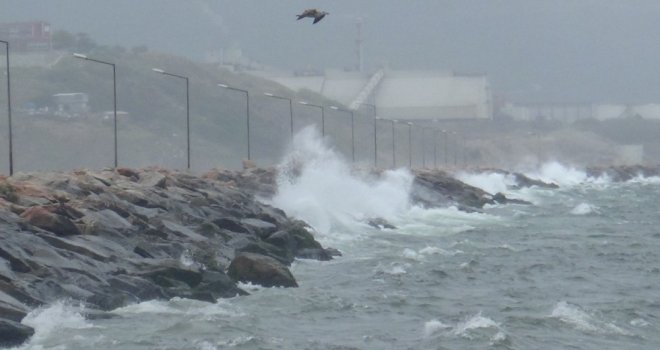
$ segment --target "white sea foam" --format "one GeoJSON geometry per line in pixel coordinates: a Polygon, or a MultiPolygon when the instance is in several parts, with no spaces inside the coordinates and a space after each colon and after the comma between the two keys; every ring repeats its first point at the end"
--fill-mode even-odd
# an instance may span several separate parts
{"type": "Polygon", "coordinates": [[[587,203],[580,203],[569,212],[573,215],[588,215],[594,213],[598,213],[598,209],[597,207],[587,203]]]}
{"type": "Polygon", "coordinates": [[[452,333],[459,336],[470,337],[469,332],[476,329],[485,328],[491,328],[500,329],[500,325],[491,319],[483,316],[479,313],[475,315],[468,318],[464,321],[457,324],[453,329],[452,333]]]}
{"type": "Polygon", "coordinates": [[[490,214],[475,212],[470,213],[459,210],[455,207],[426,209],[416,206],[412,206],[405,216],[399,217],[391,221],[399,228],[398,232],[404,234],[410,234],[419,236],[424,235],[438,236],[439,235],[452,235],[472,230],[479,225],[494,223],[502,221],[500,217],[490,214]]]}
{"type": "Polygon", "coordinates": [[[543,164],[539,169],[525,172],[525,175],[531,178],[537,179],[547,183],[554,183],[562,187],[570,187],[586,183],[595,184],[607,184],[611,183],[609,177],[605,175],[600,177],[589,177],[585,171],[569,166],[564,165],[558,162],[549,162],[543,164]]]}
{"type": "Polygon", "coordinates": [[[508,338],[507,337],[500,324],[489,318],[484,316],[480,312],[475,315],[466,318],[462,321],[458,322],[455,326],[448,325],[436,319],[426,322],[424,326],[424,333],[427,338],[434,335],[440,333],[446,336],[452,336],[468,338],[473,338],[475,331],[481,329],[488,329],[491,343],[500,343],[508,338]]]}
{"type": "Polygon", "coordinates": [[[508,192],[511,188],[517,185],[515,177],[509,174],[505,174],[492,172],[474,173],[469,173],[461,172],[456,175],[457,179],[467,184],[481,189],[491,194],[504,193],[508,192]]]}
{"type": "Polygon", "coordinates": [[[325,144],[314,128],[308,127],[295,136],[291,150],[280,165],[277,194],[272,201],[274,205],[285,210],[288,214],[306,221],[318,231],[325,234],[329,233],[337,222],[348,226],[366,218],[378,217],[390,219],[407,211],[409,207],[409,194],[413,179],[412,174],[404,169],[384,172],[380,178],[372,179],[352,173],[351,168],[340,156],[325,144]]]}
{"type": "Polygon", "coordinates": [[[445,324],[440,321],[436,319],[433,319],[433,320],[426,322],[424,326],[424,333],[425,337],[429,337],[439,332],[439,331],[443,331],[453,328],[449,325],[445,324]]]}
{"type": "Polygon", "coordinates": [[[154,300],[142,302],[126,306],[113,310],[112,312],[120,315],[143,314],[166,314],[170,315],[199,316],[208,319],[212,319],[218,317],[240,317],[246,315],[227,300],[223,299],[219,299],[216,303],[210,304],[209,303],[195,300],[176,297],[168,301],[160,300],[154,300]]]}
{"type": "Polygon", "coordinates": [[[602,320],[595,316],[581,309],[579,306],[570,304],[565,301],[560,301],[555,306],[551,313],[550,317],[555,318],[574,327],[583,332],[607,334],[608,333],[624,335],[633,335],[630,332],[618,326],[613,323],[602,320]]]}
{"type": "Polygon", "coordinates": [[[630,325],[636,327],[647,327],[651,325],[649,322],[641,318],[637,318],[630,321],[630,325]]]}
{"type": "Polygon", "coordinates": [[[441,248],[428,246],[417,251],[409,248],[405,248],[402,253],[402,256],[405,258],[418,261],[423,261],[426,256],[436,255],[447,256],[453,256],[458,254],[462,254],[463,252],[459,250],[449,251],[441,248]]]}
{"type": "Polygon", "coordinates": [[[20,349],[37,349],[42,347],[39,345],[52,336],[57,338],[68,329],[80,329],[91,328],[94,326],[84,318],[80,312],[82,306],[77,306],[68,301],[58,301],[49,305],[40,307],[32,311],[25,316],[21,323],[31,327],[35,330],[34,336],[30,338],[29,342],[23,345],[20,349]]]}

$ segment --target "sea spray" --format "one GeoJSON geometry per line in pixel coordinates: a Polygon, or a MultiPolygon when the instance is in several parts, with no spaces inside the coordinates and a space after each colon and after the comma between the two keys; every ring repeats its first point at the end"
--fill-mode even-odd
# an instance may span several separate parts
{"type": "Polygon", "coordinates": [[[401,169],[383,172],[378,178],[353,172],[350,166],[339,154],[329,147],[314,128],[308,127],[296,134],[290,150],[279,166],[278,190],[272,201],[275,206],[283,209],[290,215],[305,221],[321,233],[328,233],[333,229],[333,225],[349,225],[357,221],[378,217],[386,219],[396,217],[409,208],[409,196],[414,176],[406,169],[401,169]]]}
{"type": "Polygon", "coordinates": [[[605,175],[600,177],[589,177],[585,171],[553,161],[545,163],[538,169],[524,173],[529,177],[537,179],[549,183],[555,183],[562,187],[566,187],[575,186],[586,183],[601,184],[607,184],[611,182],[609,178],[605,175]]]}
{"type": "Polygon", "coordinates": [[[72,329],[82,329],[94,327],[87,321],[81,313],[84,309],[83,305],[75,306],[72,301],[64,300],[60,300],[48,305],[39,307],[30,312],[22,321],[22,323],[35,329],[35,334],[21,349],[39,348],[41,345],[48,344],[61,333],[65,332],[72,329]]]}
{"type": "Polygon", "coordinates": [[[467,184],[481,189],[491,194],[502,193],[507,193],[510,188],[517,186],[517,183],[514,176],[510,174],[493,172],[474,173],[460,172],[456,176],[459,180],[467,184]]]}

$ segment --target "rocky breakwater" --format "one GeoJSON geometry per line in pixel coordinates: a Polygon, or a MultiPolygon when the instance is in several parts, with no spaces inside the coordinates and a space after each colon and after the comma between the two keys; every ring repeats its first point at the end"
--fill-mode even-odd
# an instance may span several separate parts
{"type": "Polygon", "coordinates": [[[63,299],[81,301],[87,309],[106,310],[145,300],[183,297],[214,302],[217,298],[248,294],[237,286],[237,282],[250,282],[267,286],[296,287],[297,283],[287,267],[296,257],[329,260],[335,252],[325,249],[314,239],[311,229],[302,222],[288,218],[284,212],[255,200],[255,194],[274,192],[274,172],[254,169],[244,172],[215,171],[199,178],[186,173],[156,169],[137,170],[119,169],[95,172],[83,170],[69,173],[37,173],[19,174],[10,178],[0,177],[0,346],[18,345],[33,334],[33,329],[19,323],[24,316],[35,307],[63,299]]]}
{"type": "MultiPolygon", "coordinates": [[[[532,203],[520,199],[510,198],[501,193],[489,193],[479,188],[467,184],[457,179],[450,173],[440,170],[418,170],[414,172],[415,178],[412,186],[411,197],[412,202],[427,207],[439,207],[456,206],[458,209],[469,212],[481,209],[488,204],[518,204],[527,205],[532,203]]],[[[513,176],[519,187],[530,187],[534,186],[544,188],[556,188],[559,186],[531,179],[519,173],[510,173],[499,169],[498,172],[513,176]]],[[[494,172],[491,168],[483,172],[494,172]]]]}
{"type": "Polygon", "coordinates": [[[586,170],[587,176],[593,178],[606,177],[615,182],[625,182],[637,178],[642,177],[646,178],[651,177],[660,177],[660,166],[656,165],[622,165],[620,166],[597,166],[587,167],[586,170]]]}

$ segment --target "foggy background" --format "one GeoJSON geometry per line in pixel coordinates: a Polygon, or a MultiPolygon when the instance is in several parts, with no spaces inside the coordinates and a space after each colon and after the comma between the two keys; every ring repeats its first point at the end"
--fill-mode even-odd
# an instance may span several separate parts
{"type": "MultiPolygon", "coordinates": [[[[660,102],[660,46],[655,44],[660,8],[658,1],[572,0],[533,1],[525,0],[419,0],[406,2],[391,0],[274,1],[258,0],[0,0],[0,22],[49,21],[53,32],[64,31],[95,42],[83,53],[117,63],[118,109],[130,112],[130,117],[119,121],[119,166],[161,165],[178,168],[185,167],[185,132],[182,82],[150,73],[152,66],[191,77],[192,161],[194,170],[205,170],[215,166],[238,168],[245,155],[245,102],[242,93],[217,90],[217,82],[251,90],[253,156],[259,165],[275,163],[290,139],[288,102],[264,97],[264,92],[328,106],[338,103],[310,92],[292,91],[266,79],[229,72],[211,62],[230,58],[256,70],[293,72],[302,70],[355,69],[356,60],[356,21],[362,20],[364,72],[373,72],[383,67],[395,70],[428,70],[487,76],[494,99],[516,103],[641,105],[660,102]],[[314,6],[331,14],[314,26],[309,18],[296,22],[296,14],[314,6]]],[[[569,125],[543,120],[515,122],[505,118],[474,122],[443,122],[440,128],[451,132],[438,135],[398,123],[393,130],[387,122],[377,123],[378,166],[422,166],[437,163],[442,165],[509,166],[527,162],[536,163],[556,159],[579,164],[606,164],[615,161],[619,146],[643,144],[645,162],[657,162],[660,158],[660,128],[656,120],[645,120],[626,110],[632,119],[603,122],[581,121],[569,125]]],[[[51,67],[42,69],[12,68],[16,166],[20,170],[110,166],[112,157],[111,123],[100,116],[112,109],[108,69],[67,56],[51,67]],[[63,121],[22,115],[21,108],[27,103],[38,104],[61,92],[88,92],[94,118],[63,121]]],[[[356,109],[356,157],[359,163],[373,164],[373,110],[356,109]]],[[[344,156],[351,157],[348,114],[326,109],[327,133],[344,156]]],[[[320,112],[316,108],[294,104],[295,130],[319,122],[320,112]]],[[[6,173],[6,124],[0,122],[0,172],[6,173]]],[[[6,89],[0,86],[0,111],[6,107],[6,89]]]]}
{"type": "Polygon", "coordinates": [[[519,102],[550,101],[600,102],[613,100],[632,103],[658,101],[660,72],[656,67],[660,59],[660,49],[656,35],[660,29],[660,2],[652,0],[552,0],[540,1],[518,0],[423,0],[407,1],[385,0],[338,0],[316,1],[282,0],[185,0],[1,0],[0,22],[45,19],[56,29],[87,33],[99,43],[127,47],[146,45],[152,50],[180,55],[199,60],[221,49],[240,48],[245,56],[264,64],[285,68],[316,67],[344,67],[354,62],[355,17],[362,17],[364,21],[365,65],[367,69],[386,63],[397,69],[435,69],[487,73],[496,89],[519,102]],[[310,6],[330,11],[330,16],[315,26],[295,21],[295,15],[310,6]]]}

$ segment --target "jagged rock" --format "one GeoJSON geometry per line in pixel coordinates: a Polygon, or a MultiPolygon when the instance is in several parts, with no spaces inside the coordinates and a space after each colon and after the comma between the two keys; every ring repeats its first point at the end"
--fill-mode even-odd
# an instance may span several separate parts
{"type": "Polygon", "coordinates": [[[271,257],[277,260],[286,265],[290,265],[294,259],[293,251],[282,248],[263,241],[243,241],[244,244],[239,245],[235,249],[236,255],[244,252],[255,253],[271,257]]]}
{"type": "Polygon", "coordinates": [[[17,322],[20,322],[27,314],[25,311],[21,310],[14,306],[6,303],[0,300],[0,317],[17,322]]]}
{"type": "Polygon", "coordinates": [[[482,208],[486,204],[493,204],[495,203],[490,194],[478,188],[466,184],[458,180],[443,172],[417,171],[412,190],[411,196],[413,202],[429,207],[440,207],[454,205],[459,207],[482,208]]]}
{"type": "Polygon", "coordinates": [[[248,218],[240,220],[240,224],[251,232],[255,234],[261,238],[266,238],[277,230],[277,226],[275,224],[261,220],[252,218],[248,218]]]}
{"type": "Polygon", "coordinates": [[[393,225],[386,220],[382,218],[372,218],[367,221],[367,224],[372,227],[379,229],[396,229],[396,226],[393,225]]]}
{"type": "Polygon", "coordinates": [[[213,220],[213,223],[219,227],[219,228],[239,233],[249,233],[249,230],[240,223],[240,220],[237,220],[229,218],[221,218],[213,220]]]}
{"type": "Polygon", "coordinates": [[[139,173],[137,171],[127,168],[118,168],[117,167],[116,172],[121,175],[132,179],[133,180],[138,180],[140,177],[139,173]]]}
{"type": "Polygon", "coordinates": [[[202,275],[203,278],[201,283],[193,289],[192,294],[193,298],[199,300],[214,302],[219,298],[227,298],[234,297],[238,295],[248,295],[248,293],[237,287],[235,282],[228,276],[225,273],[217,271],[204,271],[202,275]]]}
{"type": "Polygon", "coordinates": [[[228,268],[228,274],[233,280],[243,282],[249,282],[267,287],[298,287],[298,285],[288,268],[278,261],[270,257],[258,254],[250,253],[242,253],[234,258],[228,268]]]}
{"type": "Polygon", "coordinates": [[[81,233],[77,226],[69,219],[64,216],[54,213],[45,207],[41,206],[36,206],[26,209],[21,216],[26,222],[30,224],[60,236],[80,235],[81,233]]]}
{"type": "Polygon", "coordinates": [[[329,252],[322,248],[306,248],[300,249],[296,252],[296,258],[306,259],[310,259],[322,261],[327,261],[332,260],[332,256],[329,252]]]}
{"type": "Polygon", "coordinates": [[[548,183],[538,180],[532,179],[522,174],[518,173],[513,173],[517,186],[523,188],[536,186],[534,187],[542,188],[555,189],[560,187],[556,184],[552,183],[548,183]]]}
{"type": "Polygon", "coordinates": [[[18,197],[17,204],[0,197],[0,317],[12,321],[20,321],[32,307],[67,298],[84,301],[87,306],[102,310],[109,310],[132,303],[153,299],[167,299],[175,296],[210,301],[247,294],[236,286],[236,278],[242,273],[240,279],[269,286],[273,285],[292,286],[298,285],[287,267],[296,257],[327,259],[333,251],[323,249],[313,236],[311,229],[301,222],[291,221],[282,210],[263,204],[255,199],[255,193],[273,193],[276,170],[255,168],[244,172],[217,171],[217,176],[201,178],[185,173],[159,169],[133,170],[127,169],[110,169],[94,172],[84,170],[67,173],[38,173],[18,174],[9,179],[18,197]],[[225,269],[235,272],[232,278],[225,274],[225,269]]]}
{"type": "Polygon", "coordinates": [[[155,187],[165,189],[166,187],[166,183],[167,177],[161,173],[155,172],[148,172],[144,173],[141,173],[139,177],[139,183],[147,187],[155,187]]]}
{"type": "Polygon", "coordinates": [[[0,347],[8,347],[17,346],[23,343],[30,337],[34,334],[34,329],[16,322],[9,320],[4,319],[0,319],[0,347]]]}

